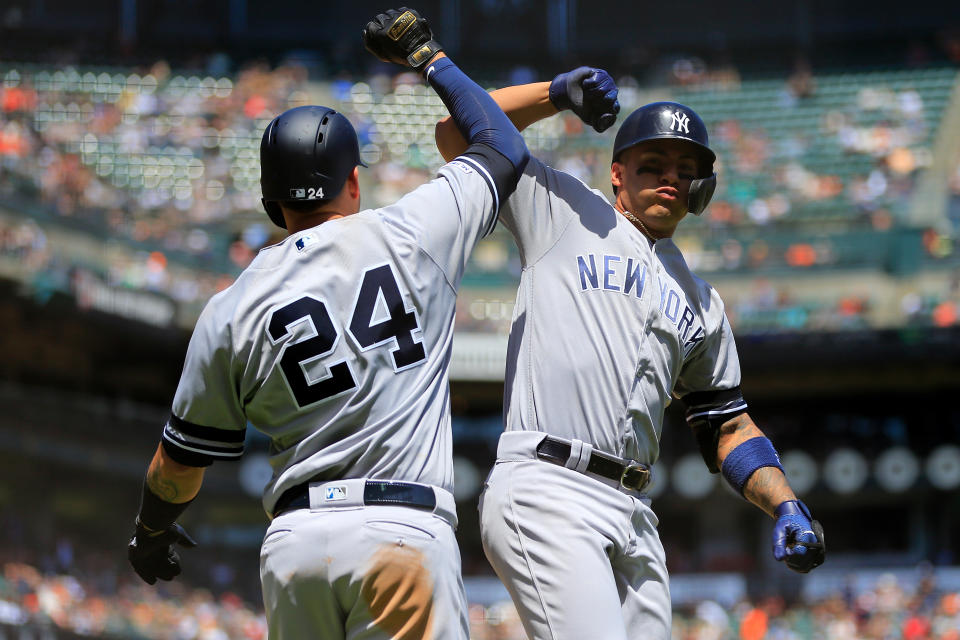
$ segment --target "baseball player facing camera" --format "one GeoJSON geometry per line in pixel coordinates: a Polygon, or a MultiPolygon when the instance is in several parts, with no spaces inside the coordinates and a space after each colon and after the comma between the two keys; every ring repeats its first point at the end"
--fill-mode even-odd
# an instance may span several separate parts
{"type": "Polygon", "coordinates": [[[278,115],[264,130],[261,146],[263,204],[271,220],[290,234],[283,242],[264,248],[231,287],[211,298],[196,325],[162,441],[147,471],[141,507],[128,551],[130,563],[144,581],[170,580],[181,572],[177,546],[195,545],[176,520],[200,490],[205,467],[217,460],[235,460],[241,457],[248,423],[271,437],[273,476],[263,494],[263,506],[271,521],[261,548],[260,571],[271,640],[334,639],[467,639],[468,621],[456,539],[448,375],[456,293],[471,249],[494,227],[501,202],[513,191],[529,156],[522,137],[491,98],[443,54],[424,18],[405,8],[378,15],[363,31],[363,43],[376,57],[420,71],[447,106],[469,145],[432,180],[383,209],[359,211],[359,145],[352,124],[333,108],[301,106],[278,115]]]}
{"type": "MultiPolygon", "coordinates": [[[[774,447],[748,416],[740,387],[740,368],[734,339],[717,291],[690,272],[671,236],[688,213],[702,214],[717,183],[705,124],[690,107],[668,101],[641,106],[626,118],[615,137],[610,174],[615,201],[532,156],[514,192],[501,209],[500,219],[516,239],[523,266],[508,349],[505,397],[505,429],[481,498],[481,528],[485,554],[510,593],[530,638],[553,640],[671,638],[671,608],[664,551],[657,532],[658,519],[644,491],[658,455],[663,414],[672,396],[683,400],[705,463],[773,519],[773,554],[792,570],[806,573],[824,561],[823,532],[789,486],[774,447]]],[[[568,108],[599,132],[611,126],[619,109],[614,82],[604,70],[581,67],[547,82],[504,88],[491,94],[519,129],[568,108]]],[[[466,146],[449,118],[437,124],[437,147],[450,159],[466,146]]]]}

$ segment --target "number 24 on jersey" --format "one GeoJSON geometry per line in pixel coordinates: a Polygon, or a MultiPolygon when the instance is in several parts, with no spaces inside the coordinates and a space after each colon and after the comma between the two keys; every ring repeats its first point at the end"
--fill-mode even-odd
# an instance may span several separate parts
{"type": "MultiPolygon", "coordinates": [[[[287,345],[280,360],[281,371],[299,406],[303,407],[337,395],[356,386],[356,382],[346,362],[329,365],[329,376],[311,383],[307,378],[304,365],[330,355],[341,337],[323,301],[306,295],[272,312],[268,325],[268,333],[275,346],[289,336],[292,326],[305,320],[312,328],[307,337],[287,345]]],[[[395,371],[399,372],[426,360],[426,355],[422,342],[414,341],[414,333],[420,330],[415,312],[406,311],[402,295],[390,265],[382,265],[365,271],[355,306],[347,330],[363,351],[387,344],[396,345],[391,351],[395,371]],[[377,322],[374,317],[381,294],[390,316],[377,322]]]]}

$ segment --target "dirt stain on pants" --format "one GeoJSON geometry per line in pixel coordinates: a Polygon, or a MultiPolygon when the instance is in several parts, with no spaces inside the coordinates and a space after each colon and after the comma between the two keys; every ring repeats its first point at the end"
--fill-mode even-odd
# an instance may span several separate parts
{"type": "Polygon", "coordinates": [[[371,567],[361,583],[361,594],[369,606],[373,623],[382,630],[389,633],[397,640],[426,640],[432,638],[433,614],[433,582],[422,552],[400,544],[383,545],[372,558],[371,567]]]}

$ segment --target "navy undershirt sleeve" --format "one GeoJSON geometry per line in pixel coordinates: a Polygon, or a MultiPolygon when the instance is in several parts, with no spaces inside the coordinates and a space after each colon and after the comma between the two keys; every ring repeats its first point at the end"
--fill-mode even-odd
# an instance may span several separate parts
{"type": "Polygon", "coordinates": [[[440,58],[426,68],[425,73],[427,79],[447,108],[460,133],[471,146],[467,153],[484,163],[496,180],[501,201],[513,192],[529,158],[529,152],[521,135],[489,94],[467,76],[448,58],[440,58]],[[490,148],[494,153],[481,151],[483,145],[490,148]],[[504,171],[504,159],[509,165],[509,172],[504,171]]]}
{"type": "Polygon", "coordinates": [[[508,158],[495,149],[483,143],[474,143],[458,157],[463,158],[468,158],[485,167],[489,177],[485,176],[485,179],[492,180],[494,188],[493,192],[498,201],[498,205],[506,200],[515,189],[518,182],[514,167],[508,158]]]}

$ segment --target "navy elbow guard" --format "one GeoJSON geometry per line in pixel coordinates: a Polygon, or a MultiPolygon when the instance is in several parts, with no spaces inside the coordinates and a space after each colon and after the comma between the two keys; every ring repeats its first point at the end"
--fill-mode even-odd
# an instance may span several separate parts
{"type": "Polygon", "coordinates": [[[778,455],[769,438],[759,436],[745,441],[733,449],[724,459],[721,470],[723,475],[733,488],[743,495],[745,485],[753,473],[757,470],[764,467],[774,467],[784,471],[778,455]]]}

